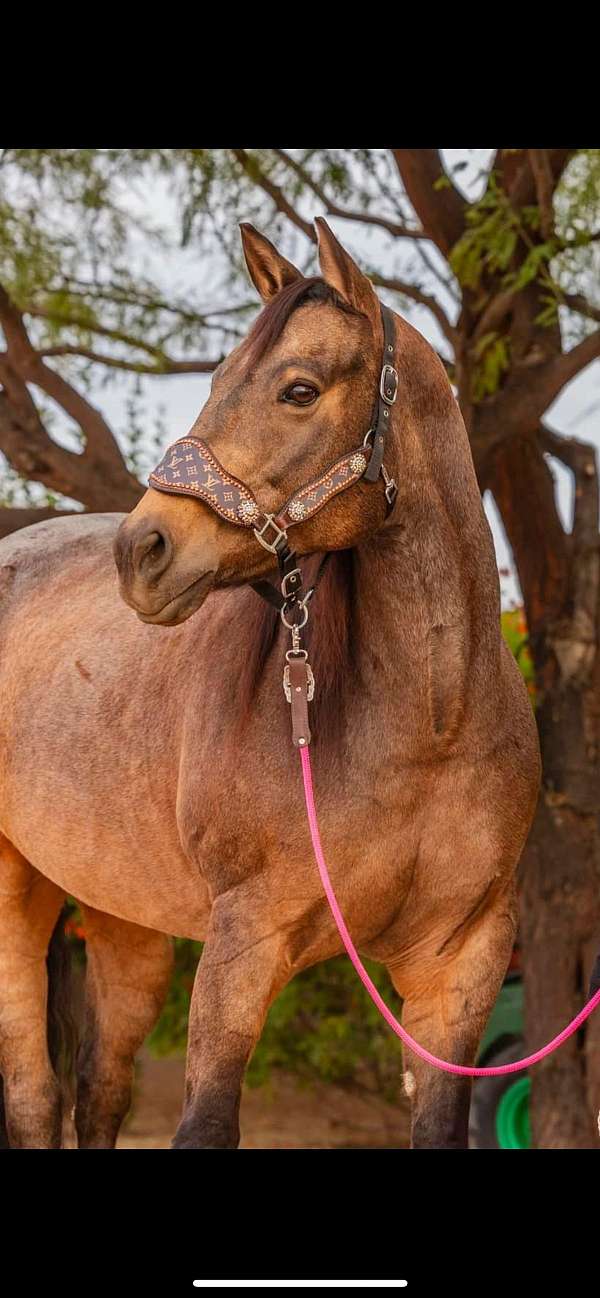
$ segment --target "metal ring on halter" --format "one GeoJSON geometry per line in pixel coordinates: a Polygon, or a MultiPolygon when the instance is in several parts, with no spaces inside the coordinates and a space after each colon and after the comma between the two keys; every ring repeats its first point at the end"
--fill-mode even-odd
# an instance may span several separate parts
{"type": "Polygon", "coordinates": [[[366,447],[369,445],[369,441],[376,431],[374,426],[367,431],[363,440],[363,446],[366,447]]]}
{"type": "Polygon", "coordinates": [[[297,607],[301,609],[304,616],[302,621],[291,623],[287,621],[285,615],[287,604],[284,604],[280,611],[280,617],[285,627],[290,630],[298,629],[299,630],[305,626],[308,620],[309,614],[305,601],[297,602],[297,607]]]}
{"type": "Polygon", "coordinates": [[[302,658],[306,662],[308,659],[308,654],[306,650],[302,649],[298,650],[291,649],[286,652],[285,658],[288,662],[292,659],[302,658]]]}

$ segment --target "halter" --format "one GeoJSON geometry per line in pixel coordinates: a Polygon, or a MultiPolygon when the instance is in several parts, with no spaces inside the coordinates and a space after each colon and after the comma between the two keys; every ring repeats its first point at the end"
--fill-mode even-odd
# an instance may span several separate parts
{"type": "Polygon", "coordinates": [[[373,484],[383,478],[387,517],[392,512],[398,493],[398,487],[385,468],[384,456],[391,411],[398,395],[399,377],[394,364],[395,334],[393,312],[380,303],[383,332],[383,355],[377,394],[369,428],[360,446],[345,454],[321,474],[295,491],[276,514],[263,512],[249,487],[225,470],[204,440],[190,433],[173,444],[148,479],[151,487],[167,493],[189,495],[201,500],[228,523],[251,530],[259,544],[277,558],[280,580],[279,590],[268,581],[262,580],[250,583],[257,594],[278,609],[283,623],[291,631],[292,645],[286,656],[283,687],[292,708],[293,743],[302,748],[311,740],[306,705],[314,695],[314,679],[305,650],[301,648],[300,632],[309,619],[308,604],[324,571],[329,555],[324,556],[312,587],[305,592],[296,553],[290,546],[288,536],[290,528],[313,517],[331,500],[363,479],[373,484]]]}

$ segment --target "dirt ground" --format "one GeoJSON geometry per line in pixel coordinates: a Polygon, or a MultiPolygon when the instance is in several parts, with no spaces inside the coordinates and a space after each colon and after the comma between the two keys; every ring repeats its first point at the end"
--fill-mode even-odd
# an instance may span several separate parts
{"type": "MultiPolygon", "coordinates": [[[[338,1086],[321,1084],[300,1087],[295,1077],[279,1074],[269,1086],[256,1089],[244,1088],[241,1110],[241,1148],[367,1148],[380,1147],[407,1148],[409,1140],[409,1119],[408,1102],[404,1100],[397,1106],[390,1105],[375,1095],[357,1093],[338,1086]]],[[[117,1149],[169,1148],[181,1114],[184,1079],[184,1059],[154,1059],[146,1052],[142,1052],[138,1060],[133,1106],[123,1126],[117,1149]]]]}

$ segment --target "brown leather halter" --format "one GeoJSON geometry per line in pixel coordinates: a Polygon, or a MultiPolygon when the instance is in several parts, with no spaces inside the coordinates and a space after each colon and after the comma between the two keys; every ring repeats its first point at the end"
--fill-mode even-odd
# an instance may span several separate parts
{"type": "Polygon", "coordinates": [[[300,748],[311,741],[306,704],[314,695],[314,680],[305,650],[300,647],[300,632],[308,620],[308,605],[330,555],[325,555],[312,587],[304,593],[302,574],[288,540],[289,528],[311,518],[333,498],[360,480],[375,482],[382,476],[388,516],[394,506],[399,491],[383,462],[391,410],[397,398],[399,377],[394,364],[394,324],[392,311],[380,303],[384,340],[382,365],[377,395],[370,426],[361,445],[340,458],[323,473],[297,490],[275,515],[262,512],[251,490],[222,466],[203,439],[190,434],[173,443],[148,480],[152,487],[165,493],[190,495],[202,501],[227,522],[252,530],[257,541],[277,558],[280,578],[279,590],[268,581],[261,580],[250,583],[258,594],[278,609],[283,623],[292,632],[292,646],[286,655],[287,664],[284,674],[284,690],[292,708],[293,740],[300,748]]]}

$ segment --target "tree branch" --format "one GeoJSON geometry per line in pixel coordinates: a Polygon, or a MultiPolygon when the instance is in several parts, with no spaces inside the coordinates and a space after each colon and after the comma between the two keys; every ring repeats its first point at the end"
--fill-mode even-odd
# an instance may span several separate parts
{"type": "MultiPolygon", "coordinates": [[[[161,347],[129,334],[125,331],[94,323],[82,316],[78,316],[76,312],[55,312],[47,308],[29,304],[23,309],[23,313],[38,318],[50,319],[54,323],[66,327],[70,326],[83,329],[91,333],[144,352],[154,357],[159,361],[163,358],[164,354],[161,347]]],[[[38,356],[52,354],[48,349],[35,349],[38,356]]]]}
{"type": "Polygon", "coordinates": [[[28,406],[15,397],[16,379],[7,373],[8,368],[4,362],[0,367],[0,377],[5,388],[0,393],[0,448],[15,471],[23,478],[41,482],[51,490],[77,498],[77,478],[79,457],[54,443],[45,430],[36,412],[32,418],[28,406]]]}
{"type": "MultiPolygon", "coordinates": [[[[526,205],[539,201],[536,186],[536,181],[529,153],[541,151],[517,150],[498,150],[494,168],[514,209],[518,209],[526,205]]],[[[566,167],[576,151],[572,149],[553,149],[544,151],[548,161],[547,180],[551,185],[553,194],[566,167]]]]}
{"type": "Polygon", "coordinates": [[[540,216],[540,227],[545,239],[550,240],[554,234],[554,220],[553,197],[556,184],[552,171],[547,149],[529,149],[527,152],[534,180],[540,216]]]}
{"type": "Polygon", "coordinates": [[[5,385],[4,420],[4,435],[11,439],[12,454],[18,459],[35,449],[31,438],[36,441],[35,452],[38,464],[25,474],[87,504],[93,498],[93,508],[99,508],[98,499],[119,500],[124,508],[131,508],[141,496],[142,489],[135,477],[129,472],[112,432],[98,410],[79,392],[59,374],[47,366],[31,344],[21,316],[4,290],[0,285],[0,321],[6,338],[7,348],[3,365],[3,381],[5,385]],[[23,424],[22,416],[26,401],[24,390],[26,383],[33,383],[42,389],[79,425],[86,440],[85,448],[81,455],[71,453],[58,446],[48,435],[37,415],[33,418],[34,405],[29,395],[29,421],[27,429],[23,424]],[[70,475],[70,485],[58,487],[48,478],[63,473],[70,475]],[[25,445],[19,448],[15,440],[17,426],[25,436],[25,445]],[[19,381],[21,385],[16,401],[18,412],[15,424],[14,411],[15,403],[14,388],[19,381]],[[8,418],[6,404],[9,394],[13,405],[12,417],[8,418]]]}
{"type": "Polygon", "coordinates": [[[442,165],[439,151],[434,149],[415,149],[409,150],[393,149],[392,153],[406,192],[427,236],[433,241],[444,255],[448,255],[464,231],[465,217],[468,205],[450,181],[442,165]],[[444,188],[436,191],[435,184],[444,179],[444,188]]]}
{"type": "Polygon", "coordinates": [[[290,168],[294,171],[325,207],[327,214],[346,220],[382,227],[396,238],[423,239],[428,237],[422,229],[410,227],[393,221],[385,217],[364,212],[345,209],[334,202],[301,164],[283,150],[275,149],[271,151],[290,168]]]}
{"type": "Polygon", "coordinates": [[[416,249],[419,256],[428,270],[439,282],[458,307],[461,305],[461,298],[454,288],[454,284],[451,278],[446,279],[440,270],[430,258],[425,249],[418,243],[416,249]]]}
{"type": "Polygon", "coordinates": [[[593,306],[582,294],[561,293],[561,303],[573,311],[585,316],[590,319],[600,322],[600,307],[593,306]]]}
{"type": "Polygon", "coordinates": [[[589,364],[600,357],[600,328],[591,333],[568,352],[563,352],[548,362],[536,367],[534,382],[528,380],[535,389],[535,396],[540,418],[548,407],[565,385],[584,369],[589,364]]]}
{"type": "Polygon", "coordinates": [[[538,439],[543,450],[558,459],[570,469],[575,478],[575,493],[573,527],[572,535],[577,545],[598,545],[598,512],[599,508],[596,454],[593,445],[574,438],[559,435],[547,425],[543,423],[539,426],[538,439]]]}
{"type": "Polygon", "coordinates": [[[436,319],[449,342],[454,346],[456,339],[456,332],[438,301],[410,282],[388,277],[373,273],[369,277],[375,286],[381,287],[403,294],[412,300],[428,308],[436,319]]]}
{"type": "Polygon", "coordinates": [[[288,201],[281,189],[271,181],[254,158],[250,156],[246,150],[233,148],[232,153],[250,180],[266,192],[274,203],[277,209],[287,216],[289,220],[301,230],[313,243],[317,243],[317,234],[312,224],[304,220],[288,201]]]}
{"type": "Polygon", "coordinates": [[[487,333],[496,329],[501,324],[508,314],[519,291],[512,289],[506,289],[493,296],[481,314],[469,341],[472,345],[487,333]]]}
{"type": "Polygon", "coordinates": [[[190,373],[197,374],[212,373],[221,362],[223,357],[210,360],[175,360],[167,357],[159,364],[153,365],[127,360],[74,345],[60,345],[39,350],[38,355],[45,357],[76,356],[112,368],[143,375],[165,376],[190,373]]]}

